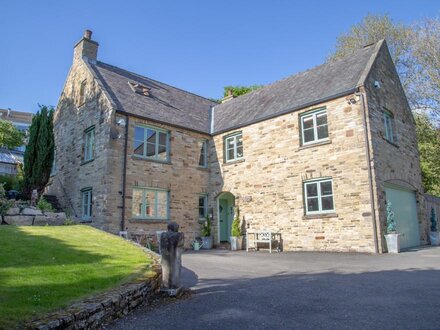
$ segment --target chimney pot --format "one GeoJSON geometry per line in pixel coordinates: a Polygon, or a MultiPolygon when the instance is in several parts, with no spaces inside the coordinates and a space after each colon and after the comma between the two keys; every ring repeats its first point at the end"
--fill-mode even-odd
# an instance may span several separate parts
{"type": "Polygon", "coordinates": [[[90,40],[91,40],[92,32],[93,31],[86,29],[88,30],[85,30],[84,34],[84,38],[90,40]]]}

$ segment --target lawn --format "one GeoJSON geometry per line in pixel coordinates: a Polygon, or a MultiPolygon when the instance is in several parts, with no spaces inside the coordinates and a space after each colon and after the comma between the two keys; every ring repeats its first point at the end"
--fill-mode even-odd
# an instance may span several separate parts
{"type": "Polygon", "coordinates": [[[144,274],[148,271],[151,260],[141,249],[115,236],[87,226],[31,227],[0,226],[0,329],[15,327],[24,321],[46,312],[66,306],[78,299],[114,286],[144,274]]]}

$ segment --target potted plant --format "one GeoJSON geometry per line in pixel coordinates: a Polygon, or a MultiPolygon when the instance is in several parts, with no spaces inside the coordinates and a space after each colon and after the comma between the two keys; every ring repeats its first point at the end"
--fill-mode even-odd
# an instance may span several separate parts
{"type": "Polygon", "coordinates": [[[243,237],[241,233],[239,210],[237,206],[235,209],[235,216],[232,224],[230,241],[231,243],[231,249],[232,251],[241,250],[242,248],[243,237]]]}
{"type": "Polygon", "coordinates": [[[431,214],[430,218],[431,224],[430,230],[431,229],[429,234],[431,245],[436,246],[438,246],[440,243],[440,239],[438,229],[438,223],[436,218],[436,214],[434,208],[431,208],[431,214]]]}
{"type": "Polygon", "coordinates": [[[390,201],[387,201],[387,234],[383,236],[385,236],[388,252],[389,253],[399,253],[400,251],[400,236],[401,235],[396,232],[396,224],[394,218],[394,213],[392,209],[392,205],[390,201]]]}
{"type": "Polygon", "coordinates": [[[202,249],[212,249],[213,245],[213,240],[211,234],[211,221],[209,215],[207,215],[206,218],[205,222],[203,224],[201,232],[202,240],[202,249]]]}

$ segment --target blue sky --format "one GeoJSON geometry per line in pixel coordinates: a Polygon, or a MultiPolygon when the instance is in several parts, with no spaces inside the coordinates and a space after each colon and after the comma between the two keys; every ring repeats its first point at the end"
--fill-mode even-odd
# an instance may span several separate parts
{"type": "Polygon", "coordinates": [[[36,112],[39,104],[56,105],[72,60],[74,44],[80,39],[87,28],[93,30],[93,39],[100,43],[98,59],[102,61],[164,82],[206,97],[220,98],[225,85],[266,84],[322,63],[333,49],[337,36],[346,31],[368,13],[388,13],[394,21],[408,23],[424,18],[440,15],[440,1],[371,0],[367,1],[279,1],[275,0],[231,1],[130,1],[91,1],[22,1],[0,0],[0,104],[0,108],[11,108],[16,110],[36,112]]]}

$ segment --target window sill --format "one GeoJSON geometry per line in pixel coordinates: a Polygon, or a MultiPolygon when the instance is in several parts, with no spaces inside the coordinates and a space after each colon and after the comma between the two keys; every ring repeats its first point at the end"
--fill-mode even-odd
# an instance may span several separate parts
{"type": "Polygon", "coordinates": [[[153,223],[151,224],[158,223],[165,223],[169,222],[169,219],[163,219],[145,218],[131,218],[127,220],[132,223],[149,223],[147,224],[153,223]]]}
{"type": "Polygon", "coordinates": [[[229,161],[226,161],[222,164],[226,165],[230,165],[240,163],[245,162],[245,160],[246,159],[242,158],[241,159],[229,161]]]}
{"type": "Polygon", "coordinates": [[[149,158],[141,156],[135,155],[131,155],[131,159],[136,160],[138,160],[150,162],[163,164],[167,164],[171,165],[172,164],[171,161],[163,161],[149,158]]]}
{"type": "Polygon", "coordinates": [[[305,215],[303,216],[303,220],[312,219],[329,218],[337,218],[338,216],[338,214],[334,213],[323,213],[321,214],[311,214],[305,215]]]}
{"type": "Polygon", "coordinates": [[[324,140],[326,141],[321,141],[314,143],[303,145],[298,148],[298,150],[309,149],[307,148],[317,147],[319,146],[331,144],[333,142],[330,140],[324,140]]]}
{"type": "Polygon", "coordinates": [[[400,148],[399,145],[398,145],[395,143],[390,141],[384,137],[382,138],[389,144],[397,148],[400,148]]]}
{"type": "Polygon", "coordinates": [[[94,161],[94,158],[86,161],[84,161],[79,165],[82,166],[86,164],[90,163],[94,161]]]}

